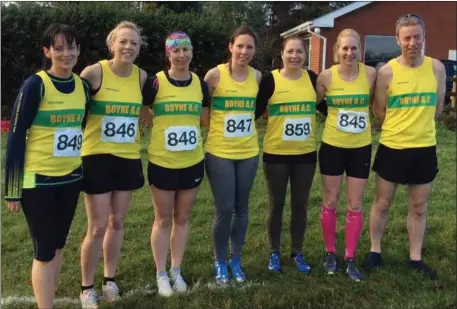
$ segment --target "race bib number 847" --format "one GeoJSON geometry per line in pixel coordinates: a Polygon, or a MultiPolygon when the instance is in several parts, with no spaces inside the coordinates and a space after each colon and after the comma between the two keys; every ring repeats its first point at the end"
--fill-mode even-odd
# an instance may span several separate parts
{"type": "Polygon", "coordinates": [[[247,137],[253,135],[253,126],[254,126],[252,114],[230,114],[225,117],[224,122],[224,136],[229,138],[240,137],[247,137]]]}

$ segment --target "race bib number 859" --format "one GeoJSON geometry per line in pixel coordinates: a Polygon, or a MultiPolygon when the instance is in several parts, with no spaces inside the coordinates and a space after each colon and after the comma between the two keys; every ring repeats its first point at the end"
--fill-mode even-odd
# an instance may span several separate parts
{"type": "Polygon", "coordinates": [[[283,141],[304,141],[308,139],[312,132],[311,125],[311,120],[310,116],[305,118],[286,118],[284,122],[283,129],[283,141]]]}
{"type": "Polygon", "coordinates": [[[230,114],[225,117],[224,122],[224,136],[229,138],[240,137],[247,137],[253,135],[253,126],[254,126],[252,114],[230,114]]]}
{"type": "Polygon", "coordinates": [[[190,151],[195,149],[198,143],[198,129],[194,126],[174,126],[172,127],[168,127],[165,131],[165,146],[166,150],[171,151],[190,151]]]}
{"type": "Polygon", "coordinates": [[[124,143],[134,143],[136,138],[138,125],[138,118],[134,117],[109,117],[107,116],[103,118],[101,133],[101,139],[103,142],[124,143]]]}
{"type": "Polygon", "coordinates": [[[337,126],[338,130],[345,132],[352,133],[361,133],[365,131],[367,127],[367,112],[342,111],[338,111],[337,126]]]}
{"type": "Polygon", "coordinates": [[[68,157],[79,156],[81,151],[82,141],[83,135],[81,129],[77,128],[70,128],[64,129],[56,130],[54,137],[54,148],[53,155],[57,157],[68,157]]]}

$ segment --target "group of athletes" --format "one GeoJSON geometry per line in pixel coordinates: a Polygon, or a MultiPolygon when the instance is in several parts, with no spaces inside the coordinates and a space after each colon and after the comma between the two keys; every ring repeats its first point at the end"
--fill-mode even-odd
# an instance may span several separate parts
{"type": "Polygon", "coordinates": [[[214,278],[219,285],[229,284],[231,276],[239,284],[247,279],[240,262],[248,224],[249,197],[259,164],[259,144],[255,121],[262,116],[269,116],[263,144],[263,161],[269,204],[267,227],[270,251],[268,270],[281,272],[280,241],[283,211],[289,180],[291,188],[291,260],[299,272],[308,273],[312,270],[303,255],[303,242],[307,221],[308,199],[318,161],[323,185],[321,223],[325,248],[323,271],[332,275],[338,270],[335,243],[337,211],[343,179],[346,173],[346,199],[345,270],[350,280],[359,281],[362,277],[355,260],[355,252],[363,224],[362,208],[364,192],[368,182],[372,150],[370,107],[382,126],[380,142],[373,165],[376,176],[376,192],[370,215],[371,249],[364,262],[367,272],[382,264],[381,241],[389,209],[399,183],[408,185],[408,227],[410,254],[407,265],[432,279],[436,278],[436,272],[422,261],[421,251],[426,223],[427,204],[437,169],[435,122],[443,107],[445,74],[443,64],[422,54],[426,26],[419,16],[409,14],[399,18],[396,24],[396,37],[402,53],[378,71],[361,63],[361,42],[356,30],[345,29],[339,35],[333,48],[335,65],[319,74],[303,69],[306,54],[303,40],[299,35],[284,38],[281,51],[282,67],[264,75],[249,65],[255,54],[257,39],[252,30],[244,25],[235,31],[229,42],[230,59],[207,72],[203,82],[189,68],[193,54],[191,39],[183,32],[174,32],[166,38],[165,47],[168,69],[151,76],[134,64],[142,43],[140,31],[135,24],[125,21],[118,24],[108,36],[106,42],[113,58],[86,67],[79,76],[72,72],[80,53],[77,33],[69,25],[53,24],[44,32],[42,46],[46,61],[44,69],[24,81],[14,106],[6,156],[6,201],[10,211],[23,210],[32,236],[35,251],[32,268],[33,291],[39,308],[52,308],[63,259],[63,251],[81,190],[83,191],[87,216],[87,233],[81,247],[81,304],[83,308],[98,308],[98,297],[94,287],[95,270],[103,252],[104,262],[103,296],[108,303],[120,298],[115,276],[123,241],[125,217],[132,201],[132,191],[143,187],[144,181],[140,152],[139,123],[151,124],[147,170],[155,216],[151,236],[151,247],[157,271],[158,294],[165,296],[187,291],[187,285],[180,273],[189,233],[189,216],[205,171],[216,203],[212,235],[214,250],[214,278]],[[319,154],[316,148],[316,111],[327,116],[319,154]],[[201,127],[208,127],[208,136],[203,147],[201,127]],[[167,252],[171,251],[171,265],[167,273],[167,252]]]}

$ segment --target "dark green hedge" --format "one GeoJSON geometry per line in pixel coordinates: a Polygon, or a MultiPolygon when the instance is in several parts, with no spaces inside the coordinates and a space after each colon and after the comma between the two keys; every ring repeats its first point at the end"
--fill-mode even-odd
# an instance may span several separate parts
{"type": "MultiPolygon", "coordinates": [[[[125,7],[108,2],[92,2],[63,6],[52,6],[28,2],[24,2],[16,5],[2,6],[1,29],[2,33],[1,60],[2,75],[1,82],[1,105],[12,107],[22,81],[41,68],[43,53],[39,45],[41,36],[46,27],[55,22],[65,23],[74,26],[80,35],[81,39],[81,54],[77,65],[74,71],[78,74],[86,66],[109,56],[105,41],[110,30],[119,22],[123,20],[129,20],[137,23],[142,30],[146,45],[141,48],[140,56],[135,62],[142,68],[152,74],[165,68],[164,47],[165,36],[171,31],[182,30],[190,34],[194,47],[194,58],[190,68],[202,77],[208,69],[227,59],[228,38],[234,26],[208,14],[188,12],[178,14],[162,9],[150,12],[141,12],[133,8],[125,7]]],[[[2,118],[10,117],[3,113],[2,118]]]]}

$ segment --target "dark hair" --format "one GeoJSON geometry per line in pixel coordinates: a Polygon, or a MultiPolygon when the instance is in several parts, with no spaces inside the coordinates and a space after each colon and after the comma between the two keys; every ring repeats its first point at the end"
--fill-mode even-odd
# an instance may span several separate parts
{"type": "MultiPolygon", "coordinates": [[[[250,27],[246,25],[239,26],[241,27],[236,28],[232,34],[230,41],[231,44],[235,44],[234,43],[237,37],[243,35],[247,35],[251,36],[254,40],[255,45],[257,45],[257,37],[253,29],[250,27]]],[[[230,73],[232,70],[231,63],[232,57],[231,55],[230,55],[228,60],[230,73]]]]}
{"type": "Polygon", "coordinates": [[[284,38],[281,44],[281,51],[283,52],[288,41],[293,40],[299,40],[301,43],[304,49],[305,49],[305,44],[304,40],[302,36],[298,34],[295,34],[288,37],[284,38]]]}
{"type": "MultiPolygon", "coordinates": [[[[52,24],[44,31],[41,42],[42,47],[48,48],[55,46],[55,41],[58,35],[60,34],[64,36],[66,42],[70,45],[74,42],[79,46],[79,39],[77,35],[76,30],[71,26],[65,24],[55,23],[52,24]]],[[[47,70],[51,67],[52,63],[45,55],[43,61],[43,66],[42,64],[43,69],[47,70]]]]}

